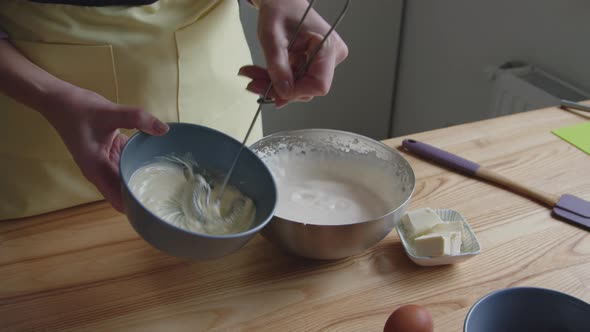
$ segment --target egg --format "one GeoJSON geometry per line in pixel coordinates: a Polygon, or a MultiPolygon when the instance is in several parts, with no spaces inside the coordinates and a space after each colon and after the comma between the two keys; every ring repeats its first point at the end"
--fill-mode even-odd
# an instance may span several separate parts
{"type": "Polygon", "coordinates": [[[393,312],[386,321],[383,332],[433,332],[433,323],[431,315],[427,309],[417,305],[404,305],[393,312]]]}

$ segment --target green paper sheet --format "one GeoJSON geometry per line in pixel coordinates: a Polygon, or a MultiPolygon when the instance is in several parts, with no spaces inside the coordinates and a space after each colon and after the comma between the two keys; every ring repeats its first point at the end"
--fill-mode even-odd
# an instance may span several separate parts
{"type": "Polygon", "coordinates": [[[554,134],[583,151],[590,155],[590,122],[588,122],[558,129],[552,131],[554,134]]]}

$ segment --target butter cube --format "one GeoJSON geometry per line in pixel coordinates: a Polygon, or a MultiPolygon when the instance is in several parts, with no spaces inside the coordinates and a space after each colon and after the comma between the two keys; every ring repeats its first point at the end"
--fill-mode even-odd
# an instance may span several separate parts
{"type": "Polygon", "coordinates": [[[444,233],[431,233],[417,237],[414,241],[414,247],[417,256],[434,256],[455,255],[460,254],[462,241],[461,233],[457,232],[448,232],[444,233]]]}
{"type": "Polygon", "coordinates": [[[463,233],[463,223],[459,221],[453,221],[451,222],[444,222],[436,225],[429,231],[432,233],[442,233],[457,232],[461,234],[463,233]]]}
{"type": "Polygon", "coordinates": [[[438,224],[433,227],[429,233],[448,234],[451,242],[450,245],[450,254],[455,255],[460,254],[461,250],[463,229],[463,225],[460,221],[451,222],[438,224]]]}
{"type": "Polygon", "coordinates": [[[462,238],[462,234],[459,232],[458,232],[453,231],[446,234],[449,234],[450,242],[450,254],[453,255],[457,255],[461,253],[462,238]]]}
{"type": "Polygon", "coordinates": [[[435,233],[421,236],[415,238],[414,243],[415,251],[417,256],[427,257],[430,256],[438,256],[449,255],[451,252],[451,242],[449,234],[441,234],[435,233]]]}
{"type": "Polygon", "coordinates": [[[421,235],[430,231],[434,227],[438,224],[442,224],[442,221],[436,213],[435,211],[429,208],[422,208],[406,213],[402,219],[402,223],[406,230],[409,238],[413,238],[421,235]]]}

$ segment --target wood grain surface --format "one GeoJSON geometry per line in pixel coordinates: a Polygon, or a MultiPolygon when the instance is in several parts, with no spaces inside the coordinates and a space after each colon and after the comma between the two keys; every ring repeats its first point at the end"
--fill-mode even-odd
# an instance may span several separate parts
{"type": "MultiPolygon", "coordinates": [[[[381,331],[388,315],[400,305],[412,303],[427,306],[434,318],[435,331],[461,331],[466,314],[475,301],[492,291],[513,286],[539,286],[564,292],[590,302],[590,233],[553,218],[545,206],[487,183],[453,173],[404,153],[416,173],[417,184],[410,208],[428,207],[457,209],[464,214],[481,242],[483,253],[459,265],[427,268],[417,266],[407,258],[395,231],[374,247],[361,254],[343,260],[327,262],[306,260],[285,255],[259,235],[236,254],[215,261],[189,262],[166,256],[139,238],[125,218],[101,202],[28,219],[0,222],[0,329],[8,331],[203,331],[381,331]]],[[[552,134],[549,130],[589,120],[584,114],[551,108],[397,138],[385,143],[398,148],[403,138],[413,138],[463,156],[502,174],[553,194],[570,193],[590,201],[590,157],[552,134]]]]}

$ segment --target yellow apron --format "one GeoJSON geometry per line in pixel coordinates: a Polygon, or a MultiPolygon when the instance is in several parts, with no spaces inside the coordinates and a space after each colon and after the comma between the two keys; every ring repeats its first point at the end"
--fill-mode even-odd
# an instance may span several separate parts
{"type": "MultiPolygon", "coordinates": [[[[200,124],[218,129],[241,140],[245,134],[256,109],[256,97],[245,91],[246,80],[237,76],[239,67],[252,62],[240,22],[238,3],[234,0],[161,0],[151,5],[132,7],[85,7],[56,4],[43,4],[20,0],[0,0],[0,23],[14,45],[30,60],[52,74],[75,85],[94,91],[114,102],[142,107],[166,122],[180,121],[200,124]]],[[[30,216],[103,199],[99,192],[83,176],[56,132],[38,113],[0,94],[0,220],[30,216]]],[[[251,136],[252,142],[262,136],[260,120],[251,136]]]]}

